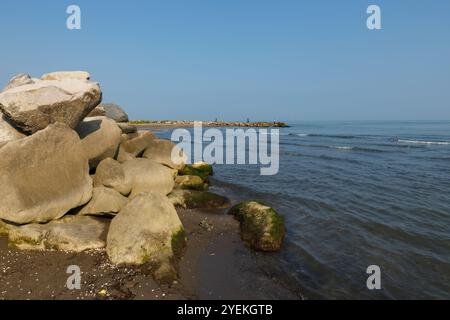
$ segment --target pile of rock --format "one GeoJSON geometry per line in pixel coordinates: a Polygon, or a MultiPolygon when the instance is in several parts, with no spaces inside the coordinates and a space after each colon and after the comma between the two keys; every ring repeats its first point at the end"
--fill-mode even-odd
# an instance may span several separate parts
{"type": "Polygon", "coordinates": [[[206,164],[186,165],[186,156],[172,142],[158,139],[150,132],[137,132],[136,127],[128,123],[128,116],[119,106],[111,104],[101,104],[102,94],[99,84],[90,80],[91,76],[86,72],[57,72],[44,75],[39,80],[23,74],[14,77],[0,94],[0,234],[8,234],[10,247],[28,250],[63,250],[79,252],[90,249],[105,248],[111,261],[116,264],[136,265],[149,264],[156,279],[169,282],[176,277],[175,256],[185,242],[184,229],[175,209],[175,205],[189,208],[210,206],[225,207],[230,204],[226,198],[206,192],[208,186],[207,177],[212,174],[212,168],[206,164]]]}

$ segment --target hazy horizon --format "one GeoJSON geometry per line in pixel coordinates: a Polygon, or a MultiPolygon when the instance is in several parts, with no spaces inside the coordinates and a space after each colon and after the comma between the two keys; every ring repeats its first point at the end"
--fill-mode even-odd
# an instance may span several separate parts
{"type": "Polygon", "coordinates": [[[450,119],[450,42],[447,34],[450,29],[450,2],[436,1],[364,1],[340,2],[323,0],[315,1],[242,1],[234,0],[223,2],[200,0],[193,2],[178,1],[45,1],[33,2],[17,0],[2,2],[0,25],[4,44],[0,64],[0,87],[4,86],[13,75],[23,72],[38,77],[47,72],[62,70],[87,70],[102,86],[105,102],[114,102],[122,106],[132,119],[209,120],[246,121],[284,121],[288,122],[313,121],[408,121],[450,119]],[[82,14],[82,30],[66,29],[66,8],[73,3],[80,6],[82,14]],[[382,30],[368,30],[366,26],[367,8],[371,4],[380,5],[382,14],[382,30]]]}

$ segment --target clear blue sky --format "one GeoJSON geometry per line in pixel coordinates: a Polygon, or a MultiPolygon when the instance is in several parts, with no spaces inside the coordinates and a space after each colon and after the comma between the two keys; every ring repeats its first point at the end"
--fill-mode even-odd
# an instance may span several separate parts
{"type": "Polygon", "coordinates": [[[380,1],[350,0],[346,1],[326,0],[207,0],[113,1],[91,0],[55,1],[2,0],[0,11],[0,37],[1,41],[0,80],[2,87],[15,73],[24,72],[37,76],[55,70],[88,70],[102,86],[105,102],[116,102],[124,107],[132,118],[163,119],[212,119],[241,120],[249,117],[253,120],[379,120],[450,119],[450,0],[417,1],[411,0],[380,1]],[[369,31],[366,27],[366,9],[369,4],[378,4],[382,10],[382,31],[369,31]],[[82,31],[69,31],[66,27],[66,7],[71,4],[80,5],[82,12],[82,31]]]}

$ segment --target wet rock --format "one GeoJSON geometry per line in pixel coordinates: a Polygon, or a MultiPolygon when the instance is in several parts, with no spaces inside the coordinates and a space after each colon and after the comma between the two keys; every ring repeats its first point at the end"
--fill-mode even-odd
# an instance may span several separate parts
{"type": "Polygon", "coordinates": [[[285,231],[284,218],[275,211],[274,209],[259,202],[253,201],[246,201],[235,206],[230,210],[230,214],[234,215],[237,220],[241,222],[241,236],[243,241],[256,250],[267,251],[277,251],[281,248],[285,235],[285,231]]]}
{"type": "Polygon", "coordinates": [[[175,180],[175,183],[178,188],[188,190],[193,190],[206,191],[208,188],[208,184],[207,184],[198,176],[184,175],[186,176],[177,176],[175,180]]]}
{"type": "Polygon", "coordinates": [[[176,189],[171,192],[168,197],[171,202],[176,206],[188,209],[203,209],[224,208],[228,208],[230,204],[229,200],[225,197],[218,195],[214,193],[204,191],[186,190],[180,190],[176,189]]]}
{"type": "Polygon", "coordinates": [[[204,162],[200,162],[192,165],[187,165],[179,171],[180,176],[181,175],[192,175],[200,177],[202,180],[207,181],[209,180],[209,176],[213,176],[213,170],[212,166],[204,162]]]}

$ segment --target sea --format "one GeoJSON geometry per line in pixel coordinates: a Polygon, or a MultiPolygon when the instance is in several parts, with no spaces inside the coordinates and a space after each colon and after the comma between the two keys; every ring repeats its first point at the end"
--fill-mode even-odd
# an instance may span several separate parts
{"type": "MultiPolygon", "coordinates": [[[[212,191],[226,194],[235,202],[247,199],[256,199],[271,205],[285,217],[287,230],[286,240],[280,253],[260,255],[268,272],[304,299],[450,299],[450,121],[358,122],[354,121],[342,122],[289,122],[290,128],[281,128],[277,134],[279,139],[279,173],[272,176],[261,176],[259,165],[216,165],[212,191]],[[369,289],[367,283],[372,274],[367,272],[370,265],[379,267],[380,289],[369,289]]],[[[170,139],[172,129],[161,129],[155,133],[161,137],[170,139]]]]}

